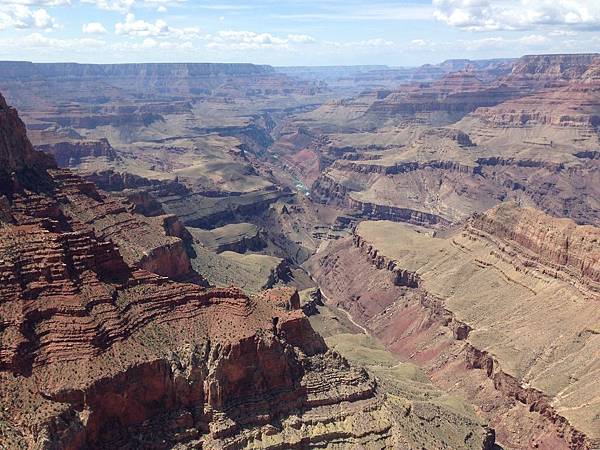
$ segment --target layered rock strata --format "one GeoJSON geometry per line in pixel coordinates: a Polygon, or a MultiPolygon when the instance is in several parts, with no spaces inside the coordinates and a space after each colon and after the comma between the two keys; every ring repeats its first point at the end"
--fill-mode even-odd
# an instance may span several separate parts
{"type": "MultiPolygon", "coordinates": [[[[33,151],[15,111],[2,104],[0,123],[2,166],[11,170],[2,173],[0,220],[0,446],[13,449],[98,448],[195,448],[218,449],[257,448],[373,448],[408,447],[408,432],[398,424],[412,411],[393,407],[377,391],[377,383],[364,369],[358,369],[327,348],[322,338],[314,332],[300,307],[299,295],[290,289],[277,289],[250,297],[236,288],[207,289],[196,284],[178,283],[144,268],[144,257],[135,252],[154,234],[149,223],[127,211],[126,204],[102,194],[91,184],[65,170],[51,169],[53,162],[33,151]]],[[[489,450],[493,445],[493,434],[479,423],[470,423],[464,447],[489,450]]],[[[163,228],[172,234],[181,234],[181,227],[171,218],[161,218],[163,228]]],[[[449,447],[439,437],[435,447],[449,447]]]]}
{"type": "Polygon", "coordinates": [[[110,144],[105,138],[97,141],[69,142],[62,142],[37,146],[36,150],[52,155],[57,163],[61,167],[71,167],[79,165],[85,160],[91,158],[105,158],[110,161],[117,159],[117,154],[110,144]]]}
{"type": "Polygon", "coordinates": [[[381,338],[390,350],[426,368],[434,381],[445,388],[465,393],[495,425],[500,443],[510,448],[550,448],[591,449],[599,446],[597,391],[598,376],[597,331],[599,325],[597,278],[599,232],[597,227],[579,226],[566,219],[554,219],[535,210],[506,204],[473,218],[463,229],[444,238],[436,238],[390,222],[364,222],[359,225],[354,238],[333,244],[310,262],[309,267],[329,300],[349,311],[355,320],[381,338]]]}

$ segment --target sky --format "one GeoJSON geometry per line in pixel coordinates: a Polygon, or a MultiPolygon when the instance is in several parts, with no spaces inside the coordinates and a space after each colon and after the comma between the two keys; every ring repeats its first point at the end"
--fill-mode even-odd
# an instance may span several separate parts
{"type": "Polygon", "coordinates": [[[42,62],[119,63],[132,62],[247,62],[282,66],[305,65],[368,65],[413,66],[456,58],[482,59],[502,57],[516,57],[526,54],[595,52],[600,50],[600,0],[376,0],[372,1],[344,0],[216,0],[0,0],[0,59],[42,62]]]}

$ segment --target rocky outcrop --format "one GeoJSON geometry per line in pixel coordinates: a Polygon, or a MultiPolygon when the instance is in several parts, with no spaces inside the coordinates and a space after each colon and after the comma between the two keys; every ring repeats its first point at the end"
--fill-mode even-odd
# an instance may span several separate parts
{"type": "Polygon", "coordinates": [[[101,106],[95,106],[94,111],[100,112],[105,115],[140,114],[145,114],[149,113],[156,114],[181,114],[190,113],[193,106],[191,102],[184,100],[175,100],[170,102],[154,101],[150,103],[136,104],[131,105],[115,104],[108,103],[101,106]]]}
{"type": "Polygon", "coordinates": [[[4,97],[0,96],[0,182],[4,190],[19,189],[21,183],[28,183],[28,178],[34,178],[39,182],[48,183],[47,177],[43,177],[45,169],[55,165],[51,158],[47,157],[35,151],[26,136],[25,126],[19,118],[16,110],[6,104],[4,97]]]}
{"type": "MultiPolygon", "coordinates": [[[[179,283],[157,273],[177,269],[185,262],[181,252],[173,250],[186,238],[185,229],[175,216],[144,217],[131,212],[131,203],[105,194],[92,184],[64,169],[47,169],[37,163],[37,154],[20,154],[32,150],[15,113],[14,118],[21,127],[0,126],[8,144],[24,142],[25,147],[6,149],[7,159],[16,158],[10,184],[1,185],[0,272],[0,429],[2,447],[43,449],[130,448],[278,449],[315,447],[376,449],[407,446],[409,442],[426,442],[401,422],[412,412],[378,393],[378,382],[363,369],[355,368],[335,352],[330,351],[303,314],[297,292],[286,287],[249,296],[234,287],[208,289],[197,284],[179,283]],[[31,191],[18,177],[25,177],[38,190],[31,191]]],[[[491,449],[494,434],[479,423],[469,422],[465,447],[491,449]]],[[[446,445],[441,436],[434,441],[446,445]]]]}
{"type": "MultiPolygon", "coordinates": [[[[280,291],[254,300],[235,290],[203,291],[190,285],[179,286],[145,272],[133,272],[126,283],[106,283],[95,277],[103,273],[91,262],[79,270],[88,270],[84,285],[72,284],[72,279],[55,277],[49,282],[37,284],[37,295],[13,289],[11,297],[4,295],[1,307],[3,320],[2,341],[2,423],[18,431],[21,437],[3,442],[11,447],[23,445],[26,439],[41,448],[66,447],[70,448],[144,446],[160,437],[163,449],[175,444],[213,448],[239,448],[253,441],[273,434],[269,429],[271,420],[308,410],[331,417],[327,410],[330,405],[348,402],[352,405],[342,417],[327,420],[342,421],[351,414],[367,414],[383,405],[375,399],[375,383],[364,373],[343,365],[333,355],[323,355],[325,344],[312,330],[301,312],[293,308],[294,302],[285,302],[289,307],[279,309],[279,300],[291,295],[280,291]],[[335,375],[336,395],[310,374],[316,364],[335,375]],[[22,317],[10,313],[18,303],[30,303],[31,313],[22,317]],[[87,299],[89,303],[65,310],[67,304],[87,299]],[[54,306],[44,312],[32,305],[41,303],[54,306]],[[193,343],[189,344],[189,329],[195,329],[193,343]],[[71,287],[70,296],[64,288],[56,290],[63,283],[71,287]],[[62,372],[70,372],[69,378],[55,377],[62,372]],[[30,334],[20,334],[19,328],[33,330],[30,334]]],[[[284,427],[298,430],[296,438],[281,434],[271,438],[281,446],[295,445],[295,441],[327,442],[329,435],[319,432],[316,417],[307,420],[306,427],[284,427]]],[[[372,427],[374,440],[390,439],[389,424],[382,429],[372,427]]],[[[365,439],[365,434],[357,435],[339,426],[337,439],[365,439]]],[[[42,248],[18,227],[15,231],[39,252],[42,248]]],[[[303,423],[301,412],[296,423],[303,423]]],[[[41,252],[48,259],[52,254],[41,252]]]]}
{"type": "Polygon", "coordinates": [[[509,203],[475,216],[462,229],[443,238],[428,237],[401,225],[382,222],[362,222],[351,242],[340,241],[312,259],[307,265],[331,302],[349,311],[355,320],[384,341],[389,349],[427,369],[433,379],[442,386],[460,390],[481,407],[497,429],[500,443],[521,448],[593,449],[600,441],[595,426],[597,407],[587,401],[596,394],[588,383],[599,376],[594,368],[585,369],[586,382],[579,384],[580,374],[564,382],[561,373],[573,374],[572,367],[562,367],[565,360],[588,361],[597,357],[593,344],[600,318],[597,313],[598,292],[595,269],[600,258],[597,253],[598,229],[590,226],[579,226],[567,219],[556,219],[530,208],[521,208],[509,203]],[[567,405],[562,395],[563,388],[576,395],[567,405]],[[547,324],[561,323],[549,331],[547,324]],[[522,326],[531,331],[522,335],[522,326]],[[542,351],[552,345],[552,352],[542,351]]]}
{"type": "Polygon", "coordinates": [[[417,209],[420,205],[397,205],[388,199],[365,198],[361,191],[373,183],[372,175],[399,176],[406,175],[410,177],[411,173],[422,171],[426,174],[430,174],[434,171],[447,171],[459,174],[478,174],[478,168],[451,162],[443,162],[434,161],[425,163],[411,162],[388,165],[361,163],[346,161],[337,161],[332,170],[325,173],[313,184],[311,191],[311,199],[319,203],[344,207],[348,210],[349,214],[355,217],[373,220],[389,220],[433,227],[450,225],[451,220],[432,211],[424,211],[417,209]]]}
{"type": "Polygon", "coordinates": [[[306,297],[308,297],[301,303],[302,309],[307,316],[313,316],[319,314],[318,306],[324,306],[323,296],[321,290],[318,288],[313,288],[309,293],[306,297]]]}
{"type": "Polygon", "coordinates": [[[373,220],[389,220],[399,222],[403,222],[425,226],[432,226],[449,225],[450,221],[440,216],[430,213],[407,208],[398,207],[390,205],[383,205],[362,201],[349,196],[348,201],[348,205],[358,217],[373,220]]]}
{"type": "Polygon", "coordinates": [[[421,133],[421,137],[435,137],[443,139],[448,139],[454,141],[462,147],[473,147],[474,144],[468,134],[460,130],[453,128],[429,128],[421,133]]]}
{"type": "Polygon", "coordinates": [[[116,172],[113,170],[105,170],[100,172],[84,173],[85,178],[91,181],[103,190],[111,192],[116,192],[133,189],[147,188],[159,196],[180,195],[184,195],[189,193],[189,189],[182,183],[176,180],[163,180],[149,179],[141,176],[126,172],[116,172]]]}
{"type": "Polygon", "coordinates": [[[525,127],[546,126],[583,129],[596,129],[600,123],[600,112],[597,95],[598,83],[599,79],[597,75],[600,64],[600,54],[579,54],[577,55],[531,55],[520,58],[515,64],[512,73],[501,81],[520,90],[524,95],[493,107],[483,107],[474,112],[473,116],[482,119],[488,126],[499,127],[525,127]]]}
{"type": "MultiPolygon", "coordinates": [[[[477,159],[477,164],[484,166],[490,166],[494,167],[499,166],[512,166],[522,168],[542,168],[554,173],[565,170],[565,164],[559,163],[554,163],[550,161],[527,159],[506,158],[500,157],[491,157],[487,158],[481,158],[477,159]]],[[[476,172],[481,173],[481,168],[476,172]]]]}
{"type": "Polygon", "coordinates": [[[283,197],[290,195],[286,192],[274,189],[265,189],[251,192],[231,194],[221,193],[217,196],[211,194],[207,195],[203,193],[193,193],[184,197],[167,198],[162,201],[163,207],[167,213],[177,215],[186,226],[209,229],[221,226],[233,222],[241,222],[245,217],[256,215],[267,210],[270,205],[283,197]]]}
{"type": "Polygon", "coordinates": [[[483,370],[488,378],[492,380],[494,388],[505,396],[515,400],[527,406],[529,411],[538,413],[559,430],[560,436],[567,444],[569,449],[594,449],[595,443],[583,433],[572,426],[567,419],[559,414],[552,405],[552,399],[547,395],[537,389],[524,387],[515,377],[504,372],[492,355],[467,344],[465,350],[466,368],[483,370]]]}
{"type": "Polygon", "coordinates": [[[470,221],[470,226],[495,238],[513,244],[526,251],[531,255],[525,263],[529,267],[539,264],[554,268],[556,277],[561,276],[566,279],[575,279],[600,293],[600,229],[593,226],[581,226],[568,219],[552,219],[547,215],[532,208],[518,208],[513,204],[502,204],[485,214],[477,215],[470,221]],[[561,271],[566,274],[560,275],[561,271]]]}
{"type": "Polygon", "coordinates": [[[59,166],[60,167],[73,167],[79,165],[85,158],[98,158],[102,157],[110,161],[117,159],[117,154],[106,138],[95,141],[62,142],[37,146],[36,150],[52,155],[59,166]]]}
{"type": "Polygon", "coordinates": [[[270,273],[267,281],[263,287],[263,289],[267,289],[271,288],[275,286],[279,283],[284,283],[289,282],[292,278],[292,273],[288,262],[282,259],[270,273]]]}
{"type": "Polygon", "coordinates": [[[464,71],[450,74],[439,80],[428,85],[418,84],[412,85],[402,90],[391,92],[371,104],[365,114],[365,118],[383,124],[387,120],[395,120],[402,119],[404,124],[415,124],[446,125],[455,122],[478,108],[494,106],[512,98],[519,97],[519,92],[509,85],[490,85],[479,80],[475,73],[464,71]]]}
{"type": "Polygon", "coordinates": [[[412,161],[399,162],[390,164],[377,164],[377,162],[351,162],[344,160],[338,160],[331,166],[334,169],[350,171],[362,174],[372,174],[393,175],[402,174],[415,171],[431,169],[438,169],[450,172],[455,172],[467,174],[477,174],[479,171],[476,165],[471,166],[452,161],[428,161],[424,162],[412,161]]]}
{"type": "Polygon", "coordinates": [[[420,283],[420,279],[417,273],[398,267],[397,262],[388,258],[383,255],[378,254],[378,250],[372,245],[359,235],[355,234],[353,237],[353,245],[359,249],[362,253],[366,255],[372,265],[378,269],[384,269],[392,273],[393,273],[393,281],[394,285],[412,288],[418,288],[420,283]]]}
{"type": "Polygon", "coordinates": [[[524,80],[541,81],[554,83],[564,81],[580,80],[588,71],[591,65],[597,65],[600,61],[600,54],[564,54],[542,55],[529,55],[519,58],[514,64],[511,72],[507,79],[514,82],[524,80]]]}
{"type": "Polygon", "coordinates": [[[535,206],[545,212],[558,216],[566,216],[582,224],[599,224],[600,212],[595,201],[598,194],[600,170],[592,151],[578,153],[582,158],[575,162],[564,162],[559,159],[547,159],[541,152],[555,152],[552,142],[537,145],[541,150],[534,156],[494,156],[478,157],[471,162],[450,159],[446,160],[413,161],[375,160],[364,161],[338,160],[316,180],[311,189],[311,199],[317,202],[345,208],[349,212],[363,218],[406,221],[423,225],[431,224],[444,226],[464,220],[472,213],[485,211],[502,201],[509,200],[535,206]],[[423,212],[421,216],[413,215],[412,211],[423,212]]]}
{"type": "Polygon", "coordinates": [[[229,137],[235,137],[239,139],[241,143],[239,147],[243,153],[248,152],[259,155],[264,153],[265,149],[269,147],[273,142],[270,133],[273,124],[268,120],[259,120],[243,127],[215,127],[207,129],[198,129],[198,131],[209,133],[217,133],[222,136],[229,137]]]}
{"type": "MultiPolygon", "coordinates": [[[[449,116],[440,122],[441,124],[451,123],[457,120],[480,107],[496,105],[508,99],[513,95],[510,90],[503,88],[497,88],[493,90],[483,90],[479,92],[442,94],[436,92],[428,93],[417,93],[408,95],[400,93],[396,95],[392,94],[388,96],[383,100],[373,103],[366,114],[382,119],[397,116],[403,116],[408,117],[422,114],[445,113],[449,116]]],[[[420,123],[431,123],[426,118],[420,123]]],[[[432,125],[438,122],[432,120],[432,125]]]]}
{"type": "Polygon", "coordinates": [[[61,192],[65,201],[60,207],[64,214],[72,220],[76,220],[93,229],[100,238],[111,241],[118,245],[120,252],[127,263],[133,267],[139,267],[169,278],[190,280],[198,276],[193,272],[186,247],[190,246],[191,236],[185,233],[182,225],[168,216],[146,217],[135,213],[136,207],[123,198],[102,194],[91,184],[65,170],[56,170],[50,174],[61,192]],[[86,186],[88,191],[82,191],[82,186],[86,186]]]}
{"type": "Polygon", "coordinates": [[[128,201],[134,206],[133,211],[148,217],[153,217],[166,214],[160,203],[150,192],[142,190],[135,190],[133,191],[129,191],[125,194],[128,201]]]}
{"type": "Polygon", "coordinates": [[[345,204],[348,194],[352,190],[338,182],[326,172],[319,177],[312,186],[310,194],[312,200],[319,203],[335,205],[340,205],[345,204]]]}
{"type": "Polygon", "coordinates": [[[41,116],[40,120],[51,123],[53,122],[62,127],[69,127],[83,129],[95,129],[102,126],[130,126],[137,127],[148,126],[156,122],[164,121],[164,117],[160,114],[152,113],[143,113],[139,114],[131,114],[107,115],[103,114],[91,115],[81,115],[71,116],[67,115],[53,116],[41,116]]]}
{"type": "MultiPolygon", "coordinates": [[[[23,148],[6,148],[5,157],[15,159],[13,168],[28,175],[33,186],[38,180],[32,177],[43,173],[54,182],[36,193],[17,183],[2,187],[2,217],[6,219],[0,232],[0,422],[2,445],[8,448],[170,448],[174,446],[229,449],[260,445],[264,449],[330,445],[376,448],[394,443],[394,419],[386,419],[386,403],[376,392],[377,384],[364,370],[355,369],[335,353],[328,352],[323,339],[314,332],[301,309],[298,294],[287,288],[249,297],[236,288],[209,289],[193,284],[177,283],[143,268],[151,254],[140,257],[133,250],[155,234],[148,223],[127,211],[127,204],[101,194],[93,185],[63,169],[28,171],[36,158],[21,127],[0,123],[7,145],[23,143],[23,148]]],[[[163,226],[169,234],[182,234],[181,225],[172,218],[163,218],[163,226]]],[[[159,254],[167,247],[154,247],[159,254]]]]}
{"type": "Polygon", "coordinates": [[[98,172],[84,173],[82,175],[101,189],[122,196],[126,197],[128,201],[134,205],[133,211],[149,217],[164,215],[165,211],[157,198],[175,196],[184,196],[190,194],[190,191],[186,185],[176,180],[160,180],[150,179],[126,172],[116,172],[112,170],[106,170],[98,172]]]}
{"type": "Polygon", "coordinates": [[[582,129],[580,130],[595,129],[600,125],[600,110],[596,93],[597,89],[593,84],[571,84],[561,87],[541,90],[524,97],[508,101],[497,106],[480,108],[473,113],[473,117],[479,118],[489,126],[500,127],[527,127],[546,126],[582,129]]]}
{"type": "Polygon", "coordinates": [[[237,224],[230,224],[210,230],[195,230],[194,236],[207,248],[217,253],[221,253],[227,251],[232,251],[238,253],[242,253],[259,250],[265,246],[264,233],[255,225],[248,223],[239,223],[237,224]]]}

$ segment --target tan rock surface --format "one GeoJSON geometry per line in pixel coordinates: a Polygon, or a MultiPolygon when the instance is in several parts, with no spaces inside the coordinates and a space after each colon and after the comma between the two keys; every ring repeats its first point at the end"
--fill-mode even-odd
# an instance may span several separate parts
{"type": "Polygon", "coordinates": [[[404,225],[387,221],[363,222],[358,226],[353,244],[341,243],[316,256],[311,266],[326,294],[352,313],[355,318],[382,338],[390,349],[422,364],[439,383],[467,393],[489,416],[498,428],[500,444],[527,449],[535,444],[544,448],[592,448],[599,442],[597,385],[600,374],[597,333],[600,322],[597,277],[599,230],[590,226],[579,226],[565,219],[554,219],[537,211],[506,204],[468,222],[465,228],[442,238],[411,229],[404,225]],[[478,368],[494,383],[488,391],[485,380],[471,381],[482,384],[482,392],[471,389],[467,374],[462,382],[455,374],[478,368]],[[498,395],[509,400],[491,407],[492,399],[498,395]],[[519,406],[525,404],[532,412],[529,418],[519,406]],[[517,415],[523,417],[517,426],[512,422],[517,415]]]}
{"type": "MultiPolygon", "coordinates": [[[[330,352],[322,338],[316,334],[301,309],[297,292],[281,288],[250,297],[236,288],[207,289],[196,284],[179,283],[144,269],[147,254],[138,254],[139,249],[173,249],[168,246],[184,229],[170,217],[145,218],[128,211],[126,202],[101,194],[94,185],[64,170],[46,168],[47,159],[33,151],[15,111],[4,106],[0,122],[5,147],[0,157],[13,173],[3,173],[0,238],[0,447],[15,448],[204,448],[208,449],[325,447],[381,449],[392,447],[419,448],[432,438],[410,437],[401,425],[403,408],[397,408],[377,391],[377,382],[363,369],[355,368],[335,352],[330,352]]],[[[493,434],[479,422],[468,422],[465,448],[489,450],[493,444],[493,434]]],[[[161,271],[176,262],[152,259],[161,271]]],[[[442,437],[436,436],[440,448],[449,446],[442,437]]],[[[430,413],[424,411],[418,416],[426,420],[430,413]]]]}

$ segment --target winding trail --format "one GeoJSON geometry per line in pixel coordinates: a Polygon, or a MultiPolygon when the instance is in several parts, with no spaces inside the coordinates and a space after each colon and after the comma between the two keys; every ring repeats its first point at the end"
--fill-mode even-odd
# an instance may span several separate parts
{"type": "MultiPolygon", "coordinates": [[[[335,306],[336,309],[344,313],[352,324],[361,330],[365,335],[370,336],[370,332],[366,328],[355,321],[350,313],[346,310],[338,306],[335,306]]],[[[307,269],[302,268],[305,272],[315,284],[320,291],[322,296],[327,304],[328,302],[332,307],[329,297],[325,294],[323,290],[318,283],[307,269]]]]}
{"type": "MultiPolygon", "coordinates": [[[[364,327],[355,321],[349,312],[342,308],[338,307],[337,309],[343,312],[347,317],[350,322],[357,327],[362,330],[364,334],[370,336],[370,334],[368,330],[364,327]]],[[[323,294],[322,294],[325,299],[328,300],[327,296],[323,294]]]]}

